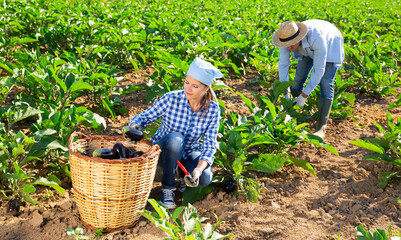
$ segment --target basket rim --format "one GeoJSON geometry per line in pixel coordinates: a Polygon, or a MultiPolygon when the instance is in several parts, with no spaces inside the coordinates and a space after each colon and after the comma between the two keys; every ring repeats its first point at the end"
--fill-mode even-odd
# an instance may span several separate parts
{"type": "Polygon", "coordinates": [[[69,150],[69,154],[84,160],[95,162],[112,164],[131,163],[136,162],[140,163],[144,163],[155,157],[157,157],[161,150],[160,149],[159,145],[153,143],[148,140],[143,139],[138,142],[144,143],[150,145],[150,149],[142,155],[138,157],[133,158],[117,159],[105,159],[97,157],[87,156],[72,150],[72,146],[74,137],[78,137],[83,139],[92,140],[103,140],[101,139],[116,141],[128,141],[122,136],[116,136],[96,135],[88,136],[80,132],[74,132],[70,135],[68,148],[69,150]]]}

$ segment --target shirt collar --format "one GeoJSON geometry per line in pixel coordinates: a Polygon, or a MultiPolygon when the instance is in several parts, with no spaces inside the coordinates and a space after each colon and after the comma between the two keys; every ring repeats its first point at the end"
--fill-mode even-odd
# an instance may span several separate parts
{"type": "Polygon", "coordinates": [[[308,40],[307,42],[307,40],[308,34],[307,34],[302,38],[301,42],[302,40],[302,48],[305,48],[303,49],[308,48],[310,47],[308,40]]]}

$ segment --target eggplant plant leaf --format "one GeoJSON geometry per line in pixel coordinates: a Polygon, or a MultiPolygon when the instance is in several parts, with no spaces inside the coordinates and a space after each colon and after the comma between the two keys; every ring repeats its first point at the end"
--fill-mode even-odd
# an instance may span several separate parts
{"type": "Polygon", "coordinates": [[[387,186],[390,180],[397,177],[401,177],[398,172],[394,172],[390,171],[392,172],[381,172],[378,177],[379,181],[379,182],[378,186],[383,189],[387,186]]]}
{"type": "Polygon", "coordinates": [[[350,141],[349,143],[362,148],[379,153],[381,153],[381,154],[385,153],[385,150],[381,147],[375,144],[365,141],[361,139],[357,139],[354,141],[350,141]]]}
{"type": "Polygon", "coordinates": [[[51,187],[56,190],[62,195],[66,194],[65,193],[65,189],[60,186],[55,182],[47,180],[49,179],[43,178],[38,178],[32,183],[35,185],[43,185],[51,187]]]}

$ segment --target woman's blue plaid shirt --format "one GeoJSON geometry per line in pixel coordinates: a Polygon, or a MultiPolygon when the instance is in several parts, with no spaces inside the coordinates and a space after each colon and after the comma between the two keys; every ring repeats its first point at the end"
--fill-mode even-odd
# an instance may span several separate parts
{"type": "Polygon", "coordinates": [[[153,105],[140,114],[135,116],[130,120],[129,125],[136,123],[142,128],[156,121],[161,117],[161,124],[154,136],[150,139],[153,143],[169,133],[178,132],[182,134],[185,138],[184,159],[194,150],[199,150],[201,153],[200,159],[205,160],[211,165],[214,160],[214,156],[217,146],[217,137],[220,120],[220,109],[217,103],[212,101],[209,106],[206,117],[202,118],[202,112],[197,112],[193,113],[188,101],[183,90],[168,92],[167,93],[155,101],[153,105]],[[199,141],[203,135],[203,141],[199,145],[199,141]]]}

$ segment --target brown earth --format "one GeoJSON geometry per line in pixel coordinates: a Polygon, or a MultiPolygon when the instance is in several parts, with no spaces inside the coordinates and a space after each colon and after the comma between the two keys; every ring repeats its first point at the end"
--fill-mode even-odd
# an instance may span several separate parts
{"type": "MultiPolygon", "coordinates": [[[[382,122],[385,118],[386,106],[396,100],[395,96],[380,100],[357,94],[354,116],[356,120],[329,120],[326,139],[339,153],[339,157],[322,149],[318,149],[308,145],[301,145],[293,154],[308,161],[315,167],[316,177],[294,166],[286,166],[273,174],[253,174],[263,184],[258,203],[248,203],[242,195],[226,194],[217,188],[203,200],[194,203],[200,216],[209,218],[208,222],[215,223],[214,213],[223,221],[216,231],[224,234],[233,233],[236,239],[337,239],[340,234],[342,239],[356,239],[355,227],[362,224],[370,231],[378,228],[387,229],[392,221],[394,229],[401,230],[401,206],[396,199],[401,197],[400,179],[392,180],[384,190],[378,187],[378,176],[381,172],[395,170],[388,164],[362,160],[363,155],[369,152],[348,143],[352,140],[370,138],[380,133],[372,122],[382,122]]],[[[63,196],[43,196],[38,205],[26,205],[18,216],[4,215],[5,202],[1,204],[0,227],[0,239],[8,240],[15,239],[68,239],[66,228],[83,227],[71,192],[63,196]]],[[[128,123],[130,117],[146,109],[148,105],[145,100],[146,93],[135,92],[120,98],[129,113],[117,117],[116,121],[109,120],[107,129],[102,135],[121,135],[120,128],[128,123]]],[[[132,228],[105,234],[95,239],[165,239],[167,236],[142,216],[139,222],[132,228]]],[[[256,76],[249,74],[240,79],[224,79],[225,83],[251,98],[249,91],[256,92],[265,90],[256,83],[250,83],[256,76]]],[[[229,93],[222,98],[229,109],[244,114],[249,112],[239,97],[234,94],[229,93]]],[[[128,73],[123,84],[142,84],[148,80],[143,75],[150,74],[151,69],[138,74],[128,73]]],[[[161,175],[161,168],[158,167],[150,197],[159,200],[161,175]]],[[[393,117],[400,116],[401,108],[391,110],[393,117]]],[[[95,238],[93,231],[85,229],[84,235],[95,238]]],[[[153,211],[152,207],[148,204],[146,209],[153,211]]],[[[181,196],[177,194],[177,203],[181,196]]]]}

